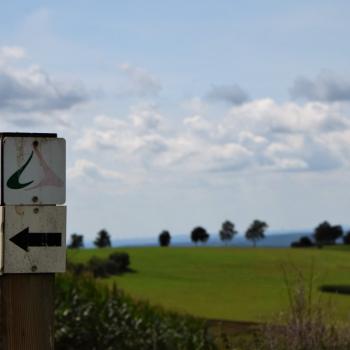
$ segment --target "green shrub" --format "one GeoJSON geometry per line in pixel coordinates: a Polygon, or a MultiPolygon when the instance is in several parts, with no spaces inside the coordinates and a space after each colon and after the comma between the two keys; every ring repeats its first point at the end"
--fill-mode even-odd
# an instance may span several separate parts
{"type": "Polygon", "coordinates": [[[103,259],[96,257],[92,257],[88,262],[87,269],[91,272],[94,277],[108,277],[107,266],[106,266],[107,261],[103,259]]]}
{"type": "Polygon", "coordinates": [[[215,348],[212,340],[209,336],[204,322],[189,316],[184,316],[173,313],[167,312],[160,308],[151,306],[145,302],[136,302],[115,287],[112,291],[100,285],[93,278],[64,275],[56,278],[55,319],[55,350],[112,350],[116,349],[129,350],[171,350],[176,349],[187,350],[210,350],[215,348]]]}
{"type": "Polygon", "coordinates": [[[350,295],[350,285],[324,285],[319,288],[322,292],[334,293],[341,294],[345,294],[350,295]]]}
{"type": "Polygon", "coordinates": [[[129,256],[127,253],[123,252],[116,252],[109,255],[109,260],[110,260],[116,263],[119,267],[119,273],[121,272],[125,272],[129,270],[130,260],[129,256]]]}
{"type": "Polygon", "coordinates": [[[130,263],[130,259],[128,254],[123,252],[116,252],[109,255],[108,259],[104,259],[94,256],[89,260],[87,264],[78,263],[77,264],[70,262],[67,263],[67,270],[74,275],[79,276],[83,274],[90,274],[94,277],[104,278],[109,276],[121,274],[126,272],[131,271],[129,267],[130,263]]]}

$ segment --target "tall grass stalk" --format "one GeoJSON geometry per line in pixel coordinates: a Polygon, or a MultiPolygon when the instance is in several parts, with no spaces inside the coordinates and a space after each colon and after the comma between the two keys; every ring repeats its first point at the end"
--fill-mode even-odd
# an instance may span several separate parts
{"type": "Polygon", "coordinates": [[[335,320],[333,317],[331,304],[325,302],[319,297],[315,297],[314,290],[315,275],[313,265],[309,276],[305,276],[299,268],[292,266],[292,275],[287,267],[283,266],[282,271],[288,295],[289,305],[289,309],[285,312],[280,313],[273,322],[264,326],[261,333],[257,338],[255,346],[258,350],[343,350],[350,349],[350,330],[349,325],[335,320]]]}

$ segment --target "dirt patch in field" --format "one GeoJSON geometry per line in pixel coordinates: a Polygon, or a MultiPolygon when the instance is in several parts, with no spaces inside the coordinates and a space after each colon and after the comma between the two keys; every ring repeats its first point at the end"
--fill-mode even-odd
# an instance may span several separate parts
{"type": "Polygon", "coordinates": [[[243,321],[219,320],[221,319],[209,319],[208,318],[207,323],[209,327],[215,334],[222,333],[233,335],[245,333],[255,333],[262,325],[262,323],[243,321]]]}

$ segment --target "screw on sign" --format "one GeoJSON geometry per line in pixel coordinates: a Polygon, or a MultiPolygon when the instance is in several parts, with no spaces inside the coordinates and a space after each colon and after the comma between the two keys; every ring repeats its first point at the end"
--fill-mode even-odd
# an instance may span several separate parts
{"type": "Polygon", "coordinates": [[[53,350],[54,273],[66,271],[66,218],[65,195],[66,169],[65,140],[54,134],[34,134],[2,133],[1,138],[1,196],[0,219],[1,223],[0,258],[1,275],[0,280],[0,348],[6,350],[28,349],[32,350],[53,350]]]}

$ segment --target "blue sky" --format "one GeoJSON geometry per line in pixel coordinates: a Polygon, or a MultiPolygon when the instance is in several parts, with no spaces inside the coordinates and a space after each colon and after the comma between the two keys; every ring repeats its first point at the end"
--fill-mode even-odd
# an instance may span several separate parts
{"type": "Polygon", "coordinates": [[[231,219],[241,231],[255,218],[266,220],[274,230],[315,227],[321,220],[328,219],[333,223],[348,224],[350,145],[350,49],[349,2],[343,1],[191,1],[164,2],[160,1],[99,2],[95,1],[13,1],[2,5],[0,16],[0,124],[3,131],[56,132],[68,140],[68,181],[67,185],[68,233],[77,232],[92,238],[103,226],[116,238],[157,235],[164,228],[175,234],[188,233],[196,224],[216,233],[224,219],[231,219]]]}

